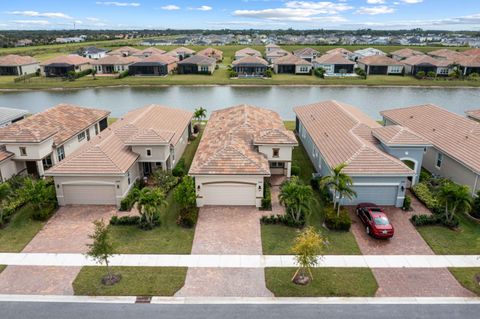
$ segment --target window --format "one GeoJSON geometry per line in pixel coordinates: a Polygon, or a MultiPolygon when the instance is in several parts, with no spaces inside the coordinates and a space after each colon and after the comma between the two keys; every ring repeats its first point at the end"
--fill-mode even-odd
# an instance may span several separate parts
{"type": "Polygon", "coordinates": [[[20,152],[20,155],[23,156],[27,156],[27,154],[26,147],[21,147],[19,148],[20,152]]]}
{"type": "Polygon", "coordinates": [[[284,168],[284,162],[270,162],[269,165],[270,163],[270,168],[284,168]]]}
{"type": "Polygon", "coordinates": [[[306,66],[301,66],[300,68],[300,72],[304,73],[308,72],[308,67],[306,66]]]}
{"type": "Polygon", "coordinates": [[[43,166],[44,168],[48,168],[52,167],[52,161],[51,156],[48,156],[43,159],[42,160],[43,166]]]}
{"type": "Polygon", "coordinates": [[[278,148],[273,148],[273,155],[271,155],[275,158],[278,158],[279,156],[280,149],[278,148]]]}
{"type": "Polygon", "coordinates": [[[130,171],[127,172],[127,177],[128,185],[132,184],[131,183],[131,180],[130,171]]]}
{"type": "Polygon", "coordinates": [[[81,132],[78,136],[78,140],[79,142],[83,140],[84,140],[86,135],[85,136],[85,132],[81,132]]]}
{"type": "Polygon", "coordinates": [[[62,146],[58,148],[57,151],[58,160],[60,161],[64,159],[65,158],[65,154],[64,147],[62,146]]]}
{"type": "Polygon", "coordinates": [[[439,169],[440,169],[443,161],[443,154],[441,153],[437,153],[436,167],[439,169]]]}
{"type": "Polygon", "coordinates": [[[146,149],[146,155],[147,157],[151,157],[152,155],[152,150],[150,149],[146,149]]]}
{"type": "Polygon", "coordinates": [[[208,66],[201,66],[200,69],[201,72],[208,72],[209,71],[208,66]]]}

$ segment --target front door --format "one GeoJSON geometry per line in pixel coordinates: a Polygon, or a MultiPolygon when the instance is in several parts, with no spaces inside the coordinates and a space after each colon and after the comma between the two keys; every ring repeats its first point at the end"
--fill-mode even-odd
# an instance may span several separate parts
{"type": "Polygon", "coordinates": [[[26,162],[27,172],[28,174],[37,177],[39,176],[38,171],[37,163],[34,161],[28,161],[26,162]]]}
{"type": "Polygon", "coordinates": [[[153,163],[147,162],[143,162],[143,175],[146,176],[150,176],[152,172],[152,166],[151,164],[153,163]]]}

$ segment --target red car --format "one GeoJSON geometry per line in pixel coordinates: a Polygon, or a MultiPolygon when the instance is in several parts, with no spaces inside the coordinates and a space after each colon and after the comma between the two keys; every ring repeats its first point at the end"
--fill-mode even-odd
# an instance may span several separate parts
{"type": "Polygon", "coordinates": [[[375,204],[371,203],[362,203],[356,206],[356,213],[359,217],[365,226],[366,232],[369,236],[370,235],[375,238],[389,238],[393,237],[394,233],[394,227],[389,221],[386,215],[382,209],[375,204]]]}

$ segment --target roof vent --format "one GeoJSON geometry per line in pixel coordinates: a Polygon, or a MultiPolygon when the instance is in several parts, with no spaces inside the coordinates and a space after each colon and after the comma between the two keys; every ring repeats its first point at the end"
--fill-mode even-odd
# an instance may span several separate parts
{"type": "Polygon", "coordinates": [[[415,117],[412,115],[411,114],[410,119],[413,119],[415,117]]]}

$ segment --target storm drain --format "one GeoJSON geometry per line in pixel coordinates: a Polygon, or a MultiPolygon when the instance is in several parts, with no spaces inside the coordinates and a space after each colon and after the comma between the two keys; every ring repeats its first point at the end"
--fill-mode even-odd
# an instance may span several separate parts
{"type": "Polygon", "coordinates": [[[135,303],[142,304],[147,304],[151,303],[151,301],[152,297],[150,296],[137,296],[136,299],[135,303]]]}

